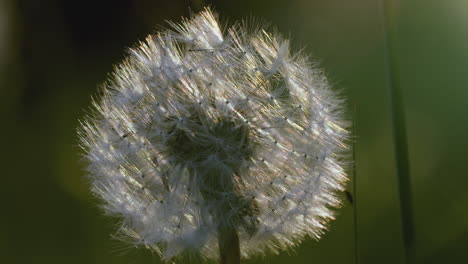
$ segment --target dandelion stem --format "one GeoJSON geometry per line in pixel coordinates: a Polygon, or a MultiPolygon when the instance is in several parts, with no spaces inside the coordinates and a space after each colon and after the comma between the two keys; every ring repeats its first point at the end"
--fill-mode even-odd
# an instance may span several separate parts
{"type": "Polygon", "coordinates": [[[387,65],[387,77],[389,93],[390,107],[390,111],[392,124],[394,143],[394,147],[398,181],[400,204],[403,238],[404,247],[406,259],[406,263],[412,263],[412,258],[414,237],[412,207],[411,185],[410,178],[408,152],[405,123],[404,108],[401,91],[399,84],[399,79],[397,65],[397,57],[394,50],[392,49],[395,45],[395,33],[396,27],[395,22],[394,5],[395,1],[389,0],[382,0],[382,8],[384,32],[385,58],[387,65]]]}
{"type": "Polygon", "coordinates": [[[220,254],[220,264],[240,264],[240,253],[239,238],[236,229],[232,227],[225,228],[220,228],[218,238],[218,242],[220,254]]]}

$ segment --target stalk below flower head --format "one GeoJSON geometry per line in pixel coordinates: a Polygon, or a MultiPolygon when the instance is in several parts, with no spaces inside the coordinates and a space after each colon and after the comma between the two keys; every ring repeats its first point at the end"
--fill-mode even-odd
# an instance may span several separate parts
{"type": "Polygon", "coordinates": [[[343,190],[347,177],[343,167],[348,135],[347,122],[342,119],[343,102],[331,89],[324,74],[302,53],[290,55],[288,40],[259,28],[252,30],[240,22],[222,32],[215,15],[209,8],[178,24],[171,23],[172,28],[150,36],[135,48],[130,50],[130,54],[115,70],[112,79],[106,84],[102,95],[94,104],[95,112],[82,123],[79,132],[94,193],[104,201],[103,209],[122,220],[120,231],[136,245],[143,245],[156,251],[165,260],[188,254],[197,255],[207,259],[223,258],[223,247],[237,243],[242,257],[246,258],[256,253],[275,252],[294,246],[308,236],[318,239],[324,232],[328,222],[334,218],[334,209],[341,204],[336,192],[343,190]]]}

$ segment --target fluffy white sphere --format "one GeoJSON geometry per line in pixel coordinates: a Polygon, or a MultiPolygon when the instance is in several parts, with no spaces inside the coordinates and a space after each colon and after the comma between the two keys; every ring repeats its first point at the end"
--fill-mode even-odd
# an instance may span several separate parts
{"type": "Polygon", "coordinates": [[[207,9],[180,24],[171,24],[173,28],[150,36],[130,52],[130,56],[116,68],[102,95],[95,104],[96,113],[85,120],[80,128],[80,136],[94,192],[103,200],[106,211],[123,219],[121,231],[135,243],[144,245],[155,250],[167,260],[185,253],[197,254],[205,258],[218,258],[218,231],[223,228],[233,228],[238,234],[242,257],[271,250],[275,252],[295,245],[308,235],[318,239],[326,228],[326,223],[334,217],[333,208],[339,206],[337,191],[342,190],[347,179],[343,166],[343,156],[346,152],[347,124],[342,118],[343,103],[330,88],[324,74],[313,66],[304,54],[290,55],[288,40],[260,29],[251,30],[242,24],[236,24],[223,33],[214,14],[207,9]]]}

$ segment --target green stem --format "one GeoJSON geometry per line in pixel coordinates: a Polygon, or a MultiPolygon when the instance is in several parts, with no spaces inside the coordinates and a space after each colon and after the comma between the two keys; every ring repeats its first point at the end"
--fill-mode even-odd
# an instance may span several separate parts
{"type": "Polygon", "coordinates": [[[220,264],[240,264],[240,251],[239,240],[237,232],[235,228],[231,227],[227,227],[225,228],[220,228],[218,236],[218,242],[220,254],[220,264]]]}
{"type": "Polygon", "coordinates": [[[409,165],[407,141],[405,123],[404,108],[401,91],[399,85],[398,66],[397,57],[392,47],[396,45],[395,33],[396,29],[394,9],[394,1],[390,0],[383,0],[382,7],[384,24],[384,33],[385,57],[387,64],[387,77],[390,100],[390,111],[393,131],[395,157],[397,170],[400,203],[403,237],[403,241],[405,249],[406,262],[411,264],[413,253],[414,234],[413,223],[411,185],[409,169],[409,165]]]}

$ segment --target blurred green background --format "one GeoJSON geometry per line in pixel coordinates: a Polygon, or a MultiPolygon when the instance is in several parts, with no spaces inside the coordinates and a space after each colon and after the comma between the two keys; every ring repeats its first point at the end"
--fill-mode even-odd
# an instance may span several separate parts
{"type": "MultiPolygon", "coordinates": [[[[0,0],[0,122],[2,176],[1,180],[0,259],[1,263],[160,263],[159,258],[143,249],[137,249],[110,238],[117,221],[102,214],[89,190],[77,145],[76,126],[90,106],[90,99],[115,65],[125,56],[125,50],[155,30],[157,25],[166,25],[165,20],[179,21],[181,16],[188,16],[189,10],[198,11],[204,4],[210,4],[226,19],[232,21],[252,16],[269,21],[283,34],[292,38],[295,48],[304,47],[322,65],[335,87],[348,98],[349,114],[357,124],[356,157],[358,216],[358,247],[360,263],[403,263],[404,259],[395,164],[390,116],[381,8],[377,0],[240,0],[234,1],[170,0],[79,0],[0,0]]],[[[404,99],[409,150],[415,226],[415,254],[417,263],[468,263],[468,119],[468,0],[400,0],[396,14],[397,41],[393,47],[399,62],[397,66],[404,99]]],[[[244,263],[353,263],[355,250],[352,206],[347,203],[320,242],[307,241],[292,252],[250,260],[244,263]]]]}

